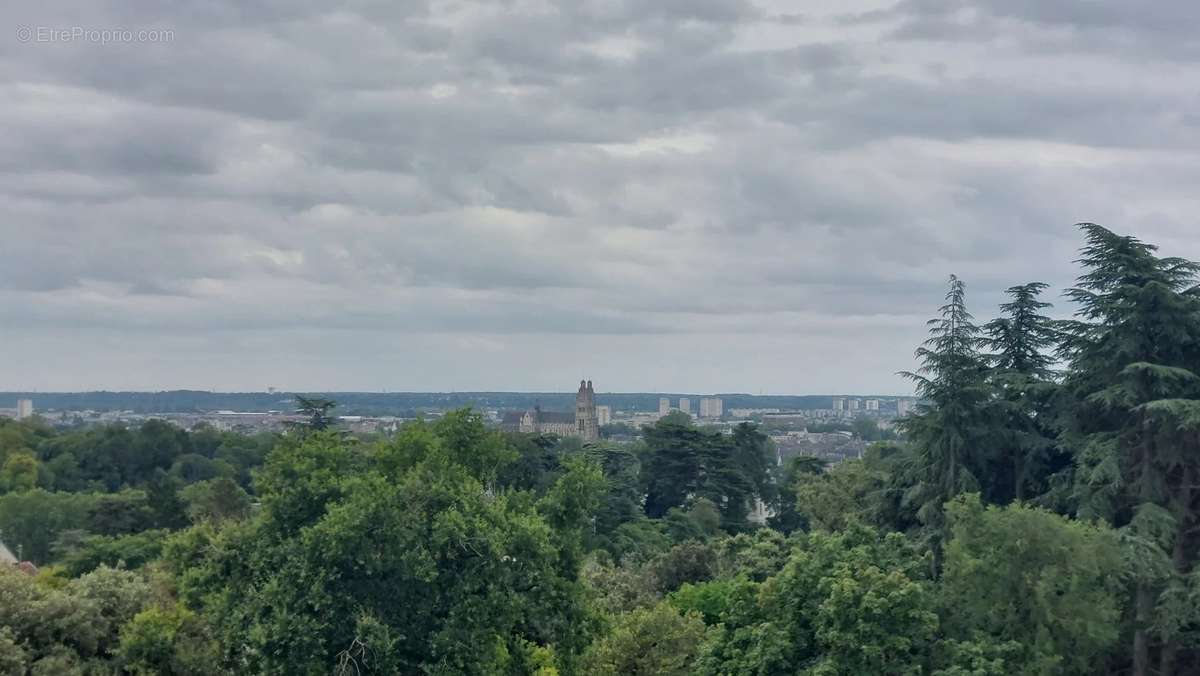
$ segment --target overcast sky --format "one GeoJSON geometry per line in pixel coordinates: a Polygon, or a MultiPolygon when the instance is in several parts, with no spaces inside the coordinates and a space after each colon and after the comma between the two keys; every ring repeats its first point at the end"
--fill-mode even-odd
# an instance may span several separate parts
{"type": "Polygon", "coordinates": [[[381,1],[334,4],[318,0],[115,1],[7,3],[0,56],[0,389],[568,390],[585,376],[601,391],[906,393],[901,378],[952,273],[966,279],[972,311],[990,319],[1004,287],[1035,279],[1054,284],[1053,299],[1075,275],[1076,221],[1090,220],[1159,244],[1167,254],[1200,258],[1200,3],[1193,0],[784,1],[684,0],[381,1]],[[49,41],[48,28],[171,30],[167,40],[98,45],[91,37],[49,41]]]}

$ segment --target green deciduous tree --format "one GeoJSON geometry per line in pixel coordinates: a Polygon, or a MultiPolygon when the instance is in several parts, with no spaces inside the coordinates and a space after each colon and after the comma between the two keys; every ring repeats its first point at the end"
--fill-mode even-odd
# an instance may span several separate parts
{"type": "Polygon", "coordinates": [[[215,531],[203,528],[178,537],[168,549],[168,560],[185,603],[211,620],[228,665],[260,673],[326,673],[347,660],[381,673],[467,674],[521,673],[540,652],[532,646],[554,646],[556,659],[568,665],[586,643],[589,624],[578,569],[580,530],[588,525],[603,482],[599,467],[585,463],[569,469],[540,501],[528,493],[491,490],[488,484],[512,449],[492,446],[504,439],[478,427],[475,417],[462,415],[428,429],[425,425],[378,449],[363,449],[330,432],[315,432],[280,446],[269,458],[257,483],[264,507],[256,518],[215,531]],[[374,653],[376,662],[360,659],[374,653]]]}
{"type": "Polygon", "coordinates": [[[7,458],[0,467],[0,492],[23,492],[33,489],[38,483],[38,477],[39,463],[32,453],[27,451],[19,451],[8,454],[7,458]]]}
{"type": "Polygon", "coordinates": [[[160,607],[152,606],[136,614],[121,630],[118,652],[125,670],[136,675],[204,676],[221,673],[219,647],[209,634],[207,628],[198,616],[181,606],[160,607]]]}
{"type": "Polygon", "coordinates": [[[65,573],[73,577],[81,576],[102,566],[117,568],[136,569],[158,558],[162,551],[163,544],[169,532],[165,530],[149,530],[131,534],[112,536],[96,535],[83,537],[81,541],[59,554],[58,561],[65,573]]]}
{"type": "Polygon", "coordinates": [[[241,519],[249,516],[251,507],[251,498],[233,479],[222,477],[189,485],[181,491],[181,495],[187,506],[187,513],[193,521],[211,520],[218,521],[229,519],[241,519]]]}
{"type": "Polygon", "coordinates": [[[0,567],[0,653],[4,653],[6,644],[16,644],[21,648],[16,655],[8,654],[7,660],[23,665],[15,673],[52,674],[115,673],[119,663],[114,659],[120,628],[149,603],[151,596],[150,586],[141,576],[128,571],[100,568],[59,588],[41,584],[37,579],[9,567],[0,567]]]}
{"type": "Polygon", "coordinates": [[[928,565],[901,534],[882,536],[867,526],[852,524],[843,532],[802,535],[783,570],[760,585],[746,581],[731,590],[719,629],[701,660],[700,673],[775,675],[806,673],[849,674],[872,673],[918,673],[928,664],[937,626],[934,593],[924,578],[928,565]]]}
{"type": "Polygon", "coordinates": [[[682,614],[669,604],[663,603],[650,608],[634,610],[618,617],[609,633],[589,647],[583,658],[583,672],[592,676],[688,676],[695,673],[695,664],[705,637],[705,625],[698,614],[682,614]]]}
{"type": "Polygon", "coordinates": [[[1021,505],[984,507],[977,495],[961,496],[947,506],[951,538],[947,544],[942,586],[945,634],[957,640],[968,641],[984,636],[993,644],[1012,642],[1021,646],[1004,661],[1012,674],[1096,674],[1119,636],[1124,582],[1128,571],[1117,533],[1107,527],[1070,520],[1050,512],[1021,505]]]}

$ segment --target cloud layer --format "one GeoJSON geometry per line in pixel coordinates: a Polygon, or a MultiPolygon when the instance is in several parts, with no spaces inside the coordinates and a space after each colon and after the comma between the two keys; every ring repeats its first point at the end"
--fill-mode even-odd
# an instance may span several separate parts
{"type": "Polygon", "coordinates": [[[1200,258],[1194,220],[1200,171],[1200,8],[1188,0],[1163,0],[1150,11],[1121,0],[1063,3],[1014,0],[805,3],[719,0],[554,0],[353,2],[141,3],[112,0],[81,9],[50,1],[8,10],[12,27],[171,29],[172,40],[157,43],[25,42],[13,31],[0,44],[0,337],[6,357],[0,389],[78,388],[565,389],[585,375],[605,389],[782,392],[906,391],[894,372],[906,368],[950,272],[967,279],[975,314],[990,317],[1004,287],[1039,278],[1061,287],[1074,277],[1075,221],[1093,220],[1157,243],[1172,254],[1200,258]]]}

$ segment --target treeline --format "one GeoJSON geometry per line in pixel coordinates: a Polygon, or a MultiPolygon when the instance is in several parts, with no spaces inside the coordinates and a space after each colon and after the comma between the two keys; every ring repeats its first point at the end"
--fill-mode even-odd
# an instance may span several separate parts
{"type": "MultiPolygon", "coordinates": [[[[1200,301],[1193,262],[1158,256],[1152,246],[1085,224],[1079,284],[1067,292],[1079,312],[1071,322],[1049,319],[1040,282],[1013,287],[998,319],[977,325],[967,310],[964,284],[954,278],[912,377],[924,404],[902,423],[900,439],[875,443],[860,459],[829,466],[815,458],[796,457],[780,469],[768,439],[752,424],[722,435],[674,414],[643,430],[640,441],[622,445],[499,432],[469,410],[406,426],[389,438],[356,440],[321,415],[277,440],[247,484],[227,479],[254,501],[243,509],[187,512],[186,523],[147,522],[145,530],[121,536],[155,541],[157,548],[113,538],[87,558],[66,546],[38,575],[0,570],[0,623],[0,668],[15,673],[286,673],[855,675],[1200,674],[1200,576],[1195,565],[1200,542],[1200,301]]],[[[84,496],[146,495],[175,464],[90,473],[84,496]]],[[[44,494],[26,479],[0,501],[44,494]]]]}
{"type": "Polygon", "coordinates": [[[261,464],[279,436],[267,433],[251,436],[219,431],[203,425],[190,432],[160,420],[149,420],[139,426],[108,425],[63,432],[54,430],[35,418],[19,422],[0,418],[0,539],[24,559],[39,564],[76,558],[114,563],[121,559],[116,551],[104,556],[101,550],[117,550],[124,541],[146,553],[132,558],[142,561],[154,558],[158,552],[154,545],[171,529],[180,528],[208,514],[248,509],[254,488],[250,472],[261,464]]]}

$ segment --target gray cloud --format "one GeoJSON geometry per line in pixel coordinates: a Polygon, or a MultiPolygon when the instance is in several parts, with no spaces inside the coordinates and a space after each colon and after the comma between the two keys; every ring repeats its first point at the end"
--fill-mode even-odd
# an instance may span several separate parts
{"type": "Polygon", "coordinates": [[[1006,286],[1040,278],[1061,288],[1074,277],[1075,221],[1098,221],[1161,244],[1168,253],[1200,258],[1193,232],[1200,153],[1194,2],[1168,0],[1149,9],[1122,2],[1057,3],[948,0],[856,0],[829,10],[776,1],[559,2],[280,2],[134,3],[111,1],[80,7],[52,2],[11,9],[12,26],[171,29],[174,39],[160,43],[20,42],[12,32],[0,44],[0,339],[6,352],[28,355],[4,370],[0,389],[101,387],[557,389],[586,374],[613,389],[900,392],[908,387],[891,374],[907,367],[950,272],[967,279],[976,315],[988,318],[1006,286]]]}

